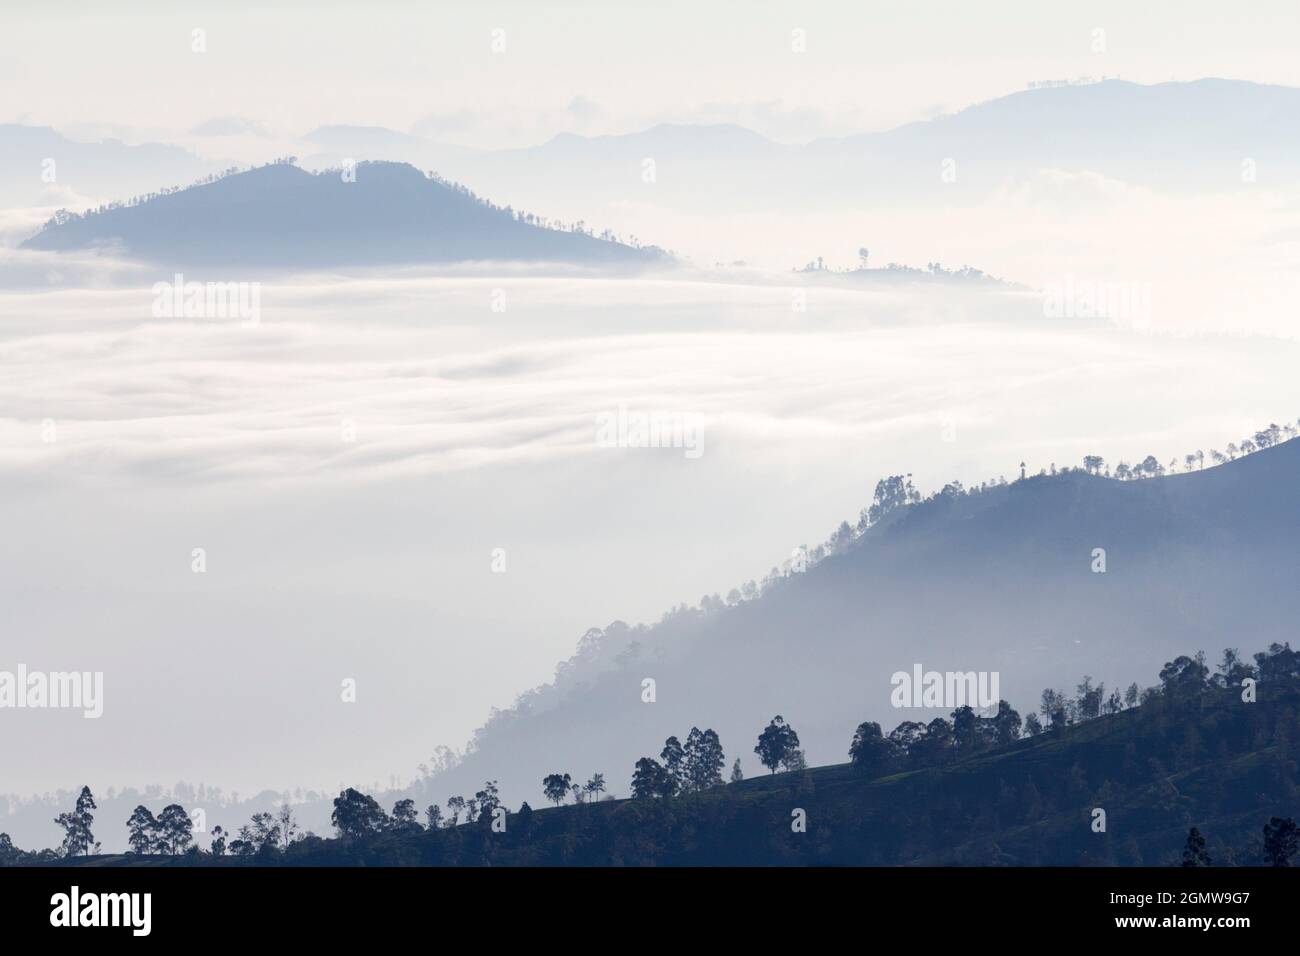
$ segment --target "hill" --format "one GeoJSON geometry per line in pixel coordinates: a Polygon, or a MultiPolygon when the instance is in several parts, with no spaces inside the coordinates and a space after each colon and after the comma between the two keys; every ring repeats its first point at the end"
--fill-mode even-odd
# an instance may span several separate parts
{"type": "Polygon", "coordinates": [[[748,756],[756,729],[778,712],[799,728],[810,764],[841,761],[857,723],[870,719],[890,728],[905,720],[930,720],[952,708],[896,708],[891,701],[891,675],[913,669],[998,674],[1001,696],[1022,710],[1035,708],[1043,688],[1071,686],[1088,674],[1117,688],[1145,680],[1188,648],[1212,653],[1246,639],[1257,645],[1291,640],[1296,612],[1300,507],[1292,491],[1300,477],[1300,441],[1292,440],[1214,468],[1137,481],[1119,481],[1077,470],[967,490],[952,484],[925,502],[896,506],[863,531],[844,525],[808,570],[776,567],[763,583],[747,585],[750,600],[705,596],[697,606],[676,608],[655,625],[614,624],[588,632],[551,684],[521,696],[513,707],[496,713],[476,735],[462,761],[411,790],[420,804],[475,790],[486,779],[497,779],[507,800],[535,799],[543,775],[562,769],[580,778],[599,771],[618,781],[631,774],[630,755],[655,754],[665,738],[694,726],[715,728],[729,756],[748,756]],[[1104,549],[1105,573],[1097,572],[1095,549],[1104,549]],[[646,680],[653,681],[653,703],[645,699],[646,680]]]}
{"type": "Polygon", "coordinates": [[[636,248],[580,231],[545,228],[510,210],[491,205],[452,183],[430,177],[403,163],[375,162],[356,165],[353,176],[337,170],[313,174],[287,163],[275,163],[137,203],[79,216],[60,216],[23,244],[23,248],[60,251],[101,246],[117,248],[129,257],[162,264],[234,265],[261,268],[498,261],[561,262],[587,266],[644,265],[664,260],[665,254],[657,248],[636,248]]]}
{"type": "Polygon", "coordinates": [[[132,145],[109,139],[96,142],[78,141],[48,127],[0,123],[0,207],[45,206],[67,201],[67,193],[94,199],[143,193],[163,183],[188,182],[213,171],[217,166],[179,147],[157,143],[132,145]]]}
{"type": "Polygon", "coordinates": [[[1294,655],[1284,651],[1292,676],[1258,681],[1258,700],[1247,704],[1239,688],[1171,681],[1139,707],[1059,728],[1003,746],[952,746],[922,759],[919,747],[876,768],[847,764],[765,776],[669,798],[647,797],[499,814],[497,833],[487,813],[476,823],[425,831],[418,823],[367,825],[343,838],[306,837],[287,849],[221,857],[192,853],[174,857],[106,856],[75,861],[89,866],[259,863],[265,865],[878,865],[1179,865],[1190,827],[1203,834],[1212,866],[1261,865],[1267,860],[1262,828],[1273,818],[1294,817],[1300,809],[1296,770],[1300,699],[1294,655]]]}

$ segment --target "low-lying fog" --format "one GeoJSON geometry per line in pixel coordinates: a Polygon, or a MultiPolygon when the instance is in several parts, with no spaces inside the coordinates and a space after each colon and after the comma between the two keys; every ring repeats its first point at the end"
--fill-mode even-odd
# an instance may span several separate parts
{"type": "Polygon", "coordinates": [[[238,791],[299,786],[323,788],[409,776],[439,743],[459,747],[490,710],[548,678],[588,626],[654,619],[671,606],[760,577],[802,543],[814,544],[869,502],[877,478],[907,471],[926,492],[953,478],[970,484],[1100,454],[1111,462],[1211,450],[1297,411],[1297,344],[1285,339],[1173,334],[1158,291],[1117,320],[1046,318],[1039,293],[937,280],[913,284],[737,275],[731,283],[689,273],[646,279],[422,274],[261,282],[255,320],[154,317],[156,275],[126,266],[98,288],[46,287],[52,274],[87,285],[101,265],[6,254],[0,342],[0,573],[6,632],[2,669],[104,671],[103,717],[88,721],[75,711],[14,711],[6,720],[4,790],[204,781],[238,791]],[[669,447],[635,447],[637,415],[659,416],[669,447]],[[341,701],[344,680],[356,681],[356,703],[341,701]]]}

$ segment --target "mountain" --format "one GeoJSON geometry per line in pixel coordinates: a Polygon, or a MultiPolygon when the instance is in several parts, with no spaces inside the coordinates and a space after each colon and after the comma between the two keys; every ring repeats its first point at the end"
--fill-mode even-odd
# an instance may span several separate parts
{"type": "Polygon", "coordinates": [[[358,163],[352,178],[337,170],[312,174],[290,164],[272,164],[123,207],[51,223],[22,245],[28,249],[61,251],[99,246],[115,247],[131,258],[171,265],[202,264],[263,268],[459,262],[472,260],[561,262],[593,266],[650,264],[666,258],[657,248],[636,248],[582,233],[543,228],[517,218],[510,210],[495,207],[454,184],[431,178],[405,163],[358,163]]]}
{"type": "Polygon", "coordinates": [[[53,205],[68,202],[67,194],[94,199],[138,195],[168,184],[190,182],[213,171],[217,166],[177,146],[154,143],[130,145],[114,140],[82,142],[69,138],[51,128],[16,124],[0,124],[0,207],[53,205]]]}
{"type": "Polygon", "coordinates": [[[679,607],[653,626],[616,624],[586,634],[575,657],[558,667],[554,683],[523,695],[512,709],[497,712],[477,734],[462,762],[414,791],[418,802],[474,791],[495,778],[506,801],[536,800],[545,774],[568,771],[577,779],[601,771],[624,794],[637,757],[657,754],[670,734],[683,739],[692,726],[717,730],[729,763],[738,755],[752,774],[755,737],[775,713],[797,728],[810,764],[841,762],[858,723],[877,720],[887,731],[905,720],[928,721],[953,709],[893,707],[891,677],[920,665],[927,671],[997,673],[1000,696],[1025,713],[1036,711],[1043,688],[1071,689],[1087,674],[1113,688],[1149,683],[1165,663],[1182,654],[1290,641],[1298,604],[1300,505],[1293,492],[1300,475],[1300,440],[1292,440],[1214,468],[1166,477],[1121,482],[1076,470],[965,491],[954,485],[924,502],[897,507],[859,536],[843,535],[828,556],[802,573],[776,574],[755,598],[731,606],[679,607]],[[1097,548],[1105,550],[1105,572],[1095,572],[1097,548]],[[654,702],[644,699],[645,680],[654,681],[654,702]]]}
{"type": "Polygon", "coordinates": [[[1288,185],[1300,171],[1300,89],[1212,78],[1146,85],[1116,80],[1026,89],[943,116],[875,133],[817,140],[803,145],[781,145],[740,127],[721,125],[663,125],[630,134],[590,137],[565,134],[534,148],[438,155],[438,171],[505,201],[528,205],[549,201],[596,219],[600,205],[641,202],[692,212],[752,212],[796,208],[803,213],[921,203],[977,202],[1047,171],[1090,174],[1166,193],[1234,192],[1243,188],[1243,164],[1249,161],[1259,184],[1288,185]],[[654,183],[643,180],[643,163],[654,161],[654,183]]]}

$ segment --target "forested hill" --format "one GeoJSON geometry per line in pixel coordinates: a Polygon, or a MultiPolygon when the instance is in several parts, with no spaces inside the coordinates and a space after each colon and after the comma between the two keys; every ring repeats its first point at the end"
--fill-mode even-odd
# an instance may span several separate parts
{"type": "Polygon", "coordinates": [[[589,266],[648,264],[667,260],[663,251],[653,247],[637,248],[575,228],[545,228],[536,217],[495,206],[453,183],[431,178],[408,164],[375,162],[314,174],[287,163],[275,163],[175,191],[167,191],[83,214],[60,214],[24,244],[24,248],[58,251],[96,247],[112,248],[130,257],[156,263],[222,265],[266,268],[494,261],[557,262],[589,266]]]}
{"type": "Polygon", "coordinates": [[[560,766],[583,779],[598,771],[617,781],[631,772],[630,756],[657,753],[665,738],[695,725],[717,729],[730,761],[739,754],[752,769],[751,745],[739,746],[777,712],[798,727],[810,764],[838,763],[858,722],[872,719],[888,729],[905,720],[931,719],[948,711],[902,710],[891,707],[891,676],[920,664],[927,670],[998,672],[1001,696],[1023,712],[1034,710],[1044,687],[1071,687],[1086,674],[1116,687],[1149,682],[1165,663],[1190,650],[1216,655],[1225,645],[1282,643],[1293,639],[1300,574],[1300,441],[1291,440],[1220,465],[1164,477],[1119,481],[1080,469],[969,489],[953,485],[924,502],[907,504],[901,488],[886,489],[881,518],[859,533],[845,525],[828,545],[827,556],[801,573],[787,566],[764,582],[751,599],[729,604],[716,597],[676,610],[651,627],[615,623],[584,638],[577,656],[560,666],[555,683],[536,690],[490,720],[463,761],[410,793],[420,804],[474,791],[486,779],[497,779],[508,802],[537,799],[540,778],[560,766]],[[643,700],[644,680],[655,680],[655,703],[643,700]]]}
{"type": "MultiPolygon", "coordinates": [[[[1293,676],[1259,680],[1255,702],[1244,701],[1242,688],[1208,685],[1195,665],[1167,673],[1163,688],[1135,708],[1058,728],[1002,746],[948,748],[942,753],[879,751],[877,760],[768,775],[669,798],[652,797],[483,814],[477,822],[429,830],[385,815],[367,796],[348,792],[349,813],[336,816],[353,831],[331,840],[308,835],[281,852],[271,846],[246,855],[111,856],[76,860],[91,865],[785,865],[1179,865],[1193,827],[1204,841],[1194,863],[1217,866],[1266,865],[1295,853],[1293,818],[1300,814],[1296,761],[1300,744],[1300,680],[1293,676]]],[[[1297,656],[1287,650],[1273,659],[1279,670],[1296,671],[1297,656]]]]}

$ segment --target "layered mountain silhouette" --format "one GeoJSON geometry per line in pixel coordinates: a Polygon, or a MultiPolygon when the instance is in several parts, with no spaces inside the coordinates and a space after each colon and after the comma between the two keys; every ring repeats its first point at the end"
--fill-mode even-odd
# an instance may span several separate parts
{"type": "Polygon", "coordinates": [[[750,211],[791,207],[840,209],[849,202],[878,204],[976,201],[1040,175],[1085,173],[1162,192],[1181,193],[1229,192],[1243,188],[1245,167],[1259,184],[1288,184],[1300,170],[1300,89],[1211,78],[1146,85],[1119,80],[1030,88],[939,117],[877,132],[787,146],[733,124],[665,124],[634,133],[585,137],[567,132],[535,147],[501,150],[470,150],[394,132],[357,127],[331,127],[312,136],[321,153],[307,162],[334,162],[340,157],[410,158],[503,201],[535,204],[541,196],[567,210],[587,209],[592,202],[643,201],[691,211],[750,211]]]}
{"type": "Polygon", "coordinates": [[[158,143],[128,144],[112,139],[95,142],[81,142],[48,127],[19,124],[0,124],[0,206],[48,205],[66,202],[66,192],[92,198],[135,195],[156,189],[158,185],[192,181],[215,170],[216,165],[180,147],[158,143]]]}
{"type": "Polygon", "coordinates": [[[684,737],[692,726],[717,730],[729,763],[738,755],[753,773],[755,737],[774,713],[796,726],[811,765],[842,762],[857,723],[871,719],[889,730],[905,720],[927,721],[952,709],[893,708],[891,675],[914,670],[998,672],[1001,696],[1025,713],[1035,712],[1044,687],[1071,689],[1085,674],[1119,689],[1134,681],[1149,687],[1165,661],[1202,649],[1214,660],[1223,647],[1257,648],[1293,639],[1300,538],[1300,441],[1290,441],[1216,468],[1124,483],[1079,471],[1025,479],[967,494],[953,488],[924,502],[896,510],[805,572],[777,576],[754,599],[731,606],[677,609],[654,626],[612,625],[584,636],[576,656],[560,666],[554,683],[524,695],[513,708],[493,714],[460,765],[433,778],[421,796],[440,800],[496,778],[507,800],[535,799],[546,773],[605,774],[614,793],[625,793],[637,757],[657,754],[669,734],[684,737]],[[1098,548],[1105,550],[1105,572],[1095,571],[1098,548]],[[654,680],[654,701],[646,702],[645,680],[654,680]]]}
{"type": "Polygon", "coordinates": [[[428,177],[408,164],[367,161],[348,171],[311,173],[287,163],[271,164],[132,205],[54,221],[23,244],[24,248],[59,251],[110,246],[132,258],[166,264],[218,264],[264,268],[493,261],[560,262],[594,266],[649,264],[666,258],[661,249],[637,248],[581,232],[543,228],[445,181],[428,177]]]}

